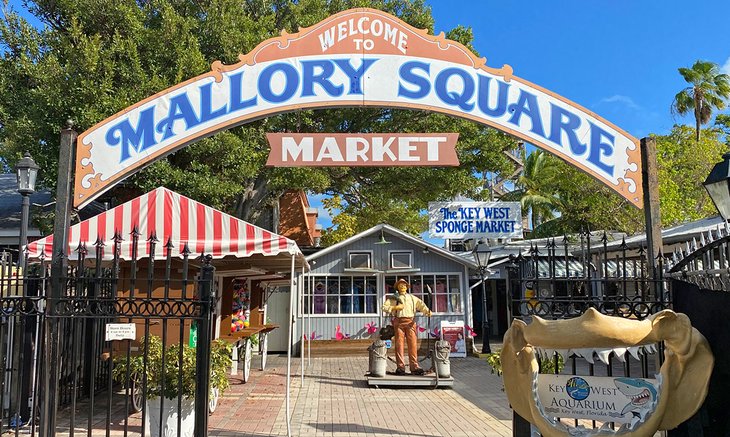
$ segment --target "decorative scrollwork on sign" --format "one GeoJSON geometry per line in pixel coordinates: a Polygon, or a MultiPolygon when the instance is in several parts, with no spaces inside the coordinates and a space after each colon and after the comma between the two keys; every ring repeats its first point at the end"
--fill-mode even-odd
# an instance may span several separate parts
{"type": "Polygon", "coordinates": [[[49,299],[51,303],[49,317],[77,317],[81,318],[92,317],[147,318],[169,319],[192,318],[200,318],[202,313],[203,301],[193,300],[154,298],[127,298],[111,299],[105,298],[97,299],[81,297],[73,298],[49,299]]]}

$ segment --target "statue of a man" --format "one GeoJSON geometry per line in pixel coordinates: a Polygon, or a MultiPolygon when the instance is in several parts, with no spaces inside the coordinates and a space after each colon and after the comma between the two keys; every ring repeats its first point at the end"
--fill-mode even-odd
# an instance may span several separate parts
{"type": "Polygon", "coordinates": [[[417,341],[416,324],[414,319],[416,312],[420,312],[427,316],[431,317],[431,312],[421,299],[407,292],[410,287],[407,281],[403,279],[399,279],[394,286],[397,292],[397,296],[391,295],[386,298],[382,309],[385,312],[393,315],[393,326],[395,331],[396,375],[405,375],[404,347],[404,341],[407,342],[410,373],[416,375],[424,375],[424,370],[419,366],[417,352],[417,341]]]}

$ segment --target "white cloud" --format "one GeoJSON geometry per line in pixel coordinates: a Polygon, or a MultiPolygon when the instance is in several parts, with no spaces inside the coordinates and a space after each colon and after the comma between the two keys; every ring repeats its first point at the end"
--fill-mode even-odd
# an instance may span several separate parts
{"type": "Polygon", "coordinates": [[[617,94],[612,96],[601,99],[597,104],[612,103],[616,103],[624,105],[630,109],[635,110],[639,110],[642,108],[632,100],[629,96],[621,95],[617,94]]]}
{"type": "Polygon", "coordinates": [[[728,57],[728,58],[722,66],[721,69],[721,73],[730,74],[730,57],[728,57]]]}

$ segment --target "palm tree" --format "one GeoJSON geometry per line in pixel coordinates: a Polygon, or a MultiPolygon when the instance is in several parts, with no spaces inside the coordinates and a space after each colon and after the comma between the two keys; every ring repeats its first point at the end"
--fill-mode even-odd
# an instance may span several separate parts
{"type": "Polygon", "coordinates": [[[727,100],[730,96],[730,76],[720,73],[718,65],[712,62],[697,60],[691,68],[679,68],[678,71],[690,86],[677,93],[671,108],[672,112],[684,115],[693,110],[696,123],[696,140],[699,141],[701,125],[709,123],[714,109],[720,110],[724,108],[727,100]]]}
{"type": "Polygon", "coordinates": [[[502,196],[499,200],[510,201],[520,201],[523,213],[532,212],[532,227],[533,231],[540,223],[554,218],[560,204],[560,199],[555,195],[552,183],[557,171],[556,159],[542,150],[535,150],[527,156],[524,162],[524,170],[515,182],[515,190],[502,196]]]}

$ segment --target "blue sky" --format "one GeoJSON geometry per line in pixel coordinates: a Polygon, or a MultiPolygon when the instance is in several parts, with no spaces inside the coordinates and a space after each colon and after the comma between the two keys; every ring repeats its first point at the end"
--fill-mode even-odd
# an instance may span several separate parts
{"type": "MultiPolygon", "coordinates": [[[[692,118],[673,118],[669,109],[674,95],[687,85],[676,71],[678,67],[689,66],[699,59],[712,61],[722,66],[726,73],[730,73],[730,33],[727,29],[730,15],[730,0],[708,0],[697,2],[674,0],[552,0],[495,1],[491,0],[430,0],[437,32],[446,31],[460,24],[472,28],[474,33],[474,47],[490,66],[512,65],[516,75],[561,95],[591,110],[639,138],[651,133],[666,134],[674,123],[692,123],[692,118]]],[[[320,208],[320,222],[325,228],[332,225],[325,211],[320,208]]],[[[321,207],[318,197],[313,197],[313,206],[321,207]]],[[[10,0],[11,5],[18,7],[22,0],[10,0]]]]}
{"type": "MultiPolygon", "coordinates": [[[[699,59],[715,62],[730,75],[730,33],[727,29],[730,16],[730,1],[724,0],[693,2],[674,0],[655,1],[645,0],[552,0],[495,1],[491,0],[433,0],[428,2],[433,12],[436,33],[461,25],[473,28],[475,50],[486,59],[489,66],[511,65],[516,75],[561,95],[589,109],[639,138],[655,133],[662,134],[669,132],[675,123],[694,123],[691,117],[673,117],[670,108],[674,95],[687,85],[676,69],[690,66],[699,59]],[[701,31],[692,33],[692,26],[700,27],[701,31]]],[[[320,210],[321,223],[326,228],[330,223],[325,211],[320,210]]],[[[429,240],[438,245],[441,240],[429,240]]]]}

